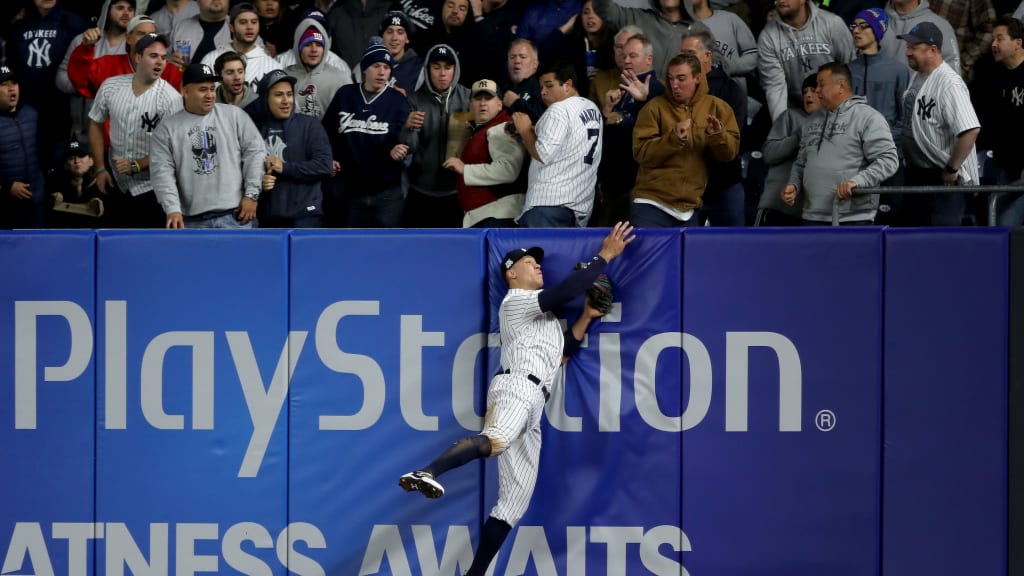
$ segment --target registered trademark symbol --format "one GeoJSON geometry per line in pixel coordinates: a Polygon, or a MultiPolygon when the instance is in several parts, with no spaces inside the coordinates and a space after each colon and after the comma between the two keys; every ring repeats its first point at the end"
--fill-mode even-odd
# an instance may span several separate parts
{"type": "Polygon", "coordinates": [[[821,431],[828,432],[834,429],[837,423],[836,415],[830,410],[821,410],[816,414],[815,421],[816,427],[821,431]]]}

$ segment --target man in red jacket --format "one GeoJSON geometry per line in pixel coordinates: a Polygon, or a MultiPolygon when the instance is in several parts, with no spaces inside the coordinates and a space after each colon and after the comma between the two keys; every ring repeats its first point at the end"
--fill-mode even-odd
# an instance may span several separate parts
{"type": "MultiPolygon", "coordinates": [[[[126,46],[127,53],[103,56],[96,59],[91,45],[81,44],[72,52],[68,67],[68,76],[78,92],[87,98],[94,98],[104,80],[113,76],[134,73],[132,58],[137,41],[148,34],[157,32],[156,23],[148,16],[140,15],[132,18],[127,27],[126,46]]],[[[181,88],[181,72],[178,67],[169,65],[163,68],[162,78],[180,92],[181,88]]]]}
{"type": "Polygon", "coordinates": [[[525,155],[525,151],[515,138],[506,132],[506,124],[511,124],[511,118],[503,109],[497,85],[494,81],[485,79],[472,83],[470,110],[473,117],[473,132],[459,158],[451,157],[444,162],[443,167],[458,173],[457,188],[459,202],[465,214],[463,221],[463,227],[514,227],[514,218],[521,214],[525,199],[525,181],[519,178],[525,155]]]}

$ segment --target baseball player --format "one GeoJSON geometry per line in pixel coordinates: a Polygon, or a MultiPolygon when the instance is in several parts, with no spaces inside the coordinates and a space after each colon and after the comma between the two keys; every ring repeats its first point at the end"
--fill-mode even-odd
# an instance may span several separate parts
{"type": "Polygon", "coordinates": [[[544,70],[540,77],[542,99],[548,107],[534,128],[532,120],[526,113],[516,112],[511,116],[524,147],[533,160],[529,168],[529,181],[524,210],[517,223],[522,227],[586,227],[593,208],[598,170],[602,154],[603,117],[595,104],[587,98],[579,97],[574,66],[566,64],[556,64],[544,70]]]}
{"type": "Polygon", "coordinates": [[[419,491],[429,498],[440,498],[445,490],[436,479],[440,474],[479,458],[499,456],[499,498],[483,528],[480,543],[467,576],[483,576],[515,523],[521,519],[528,507],[536,482],[541,444],[540,421],[549,388],[560,365],[576,352],[591,321],[605,313],[610,305],[610,290],[606,302],[597,302],[588,295],[580,317],[564,335],[553,311],[591,288],[609,262],[622,253],[625,247],[635,239],[632,225],[619,221],[604,239],[601,249],[585,267],[579,267],[556,287],[544,291],[541,264],[544,253],[540,247],[514,249],[505,255],[500,266],[509,289],[499,308],[502,370],[492,379],[487,396],[487,410],[481,434],[459,440],[426,467],[401,476],[398,484],[407,491],[419,491]]]}

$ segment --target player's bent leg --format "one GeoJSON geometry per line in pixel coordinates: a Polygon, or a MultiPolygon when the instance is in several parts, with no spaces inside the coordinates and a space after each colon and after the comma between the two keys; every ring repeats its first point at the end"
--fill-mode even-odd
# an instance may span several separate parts
{"type": "Polygon", "coordinates": [[[430,473],[436,477],[450,470],[461,466],[473,460],[490,456],[492,452],[492,440],[481,434],[460,439],[447,449],[423,470],[430,473]]]}

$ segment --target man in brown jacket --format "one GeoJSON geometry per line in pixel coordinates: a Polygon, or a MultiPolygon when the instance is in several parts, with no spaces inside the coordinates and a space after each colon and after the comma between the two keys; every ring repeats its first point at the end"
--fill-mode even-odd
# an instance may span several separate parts
{"type": "Polygon", "coordinates": [[[639,113],[633,133],[633,154],[640,168],[634,189],[630,220],[636,227],[683,227],[697,224],[696,212],[700,207],[708,176],[705,153],[722,162],[732,160],[739,151],[739,129],[732,108],[724,101],[709,94],[700,62],[695,55],[683,53],[672,58],[668,63],[664,94],[651,100],[639,113]]]}

